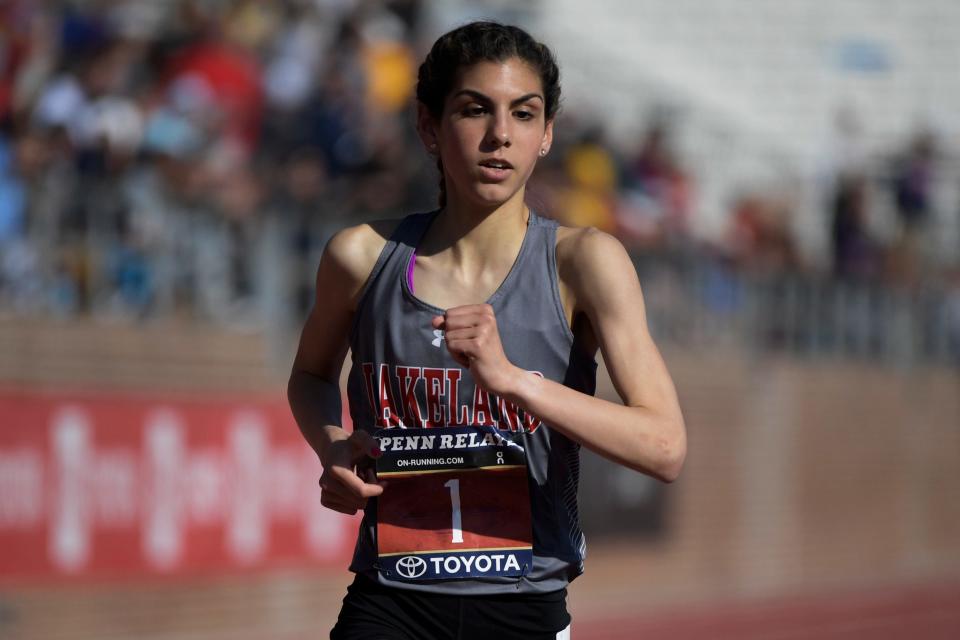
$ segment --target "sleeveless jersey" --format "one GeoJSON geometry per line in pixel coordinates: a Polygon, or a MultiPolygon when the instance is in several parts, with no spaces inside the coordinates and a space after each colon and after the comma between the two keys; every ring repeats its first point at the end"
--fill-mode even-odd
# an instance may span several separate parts
{"type": "MultiPolygon", "coordinates": [[[[369,500],[361,526],[350,571],[366,574],[382,584],[423,591],[462,595],[552,591],[563,588],[582,571],[586,547],[578,516],[579,445],[522,410],[476,387],[469,370],[461,367],[448,352],[441,332],[432,328],[431,319],[444,311],[414,296],[407,282],[407,269],[417,245],[438,211],[407,216],[387,241],[363,289],[350,332],[352,359],[347,392],[353,426],[373,433],[384,427],[442,427],[448,425],[495,424],[499,429],[520,432],[527,456],[534,557],[532,569],[522,578],[500,576],[414,583],[388,579],[377,571],[376,499],[369,500]]],[[[526,230],[518,256],[504,281],[486,302],[493,307],[504,352],[514,365],[591,395],[595,394],[596,362],[577,344],[564,314],[558,289],[555,248],[557,223],[530,212],[526,230]]]]}

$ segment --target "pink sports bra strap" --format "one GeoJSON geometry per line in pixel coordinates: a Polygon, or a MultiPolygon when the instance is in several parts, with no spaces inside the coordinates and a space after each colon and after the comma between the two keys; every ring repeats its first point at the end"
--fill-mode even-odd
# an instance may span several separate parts
{"type": "Polygon", "coordinates": [[[407,280],[409,289],[411,293],[415,293],[414,286],[413,274],[416,261],[416,248],[412,253],[408,264],[407,271],[407,280]]]}

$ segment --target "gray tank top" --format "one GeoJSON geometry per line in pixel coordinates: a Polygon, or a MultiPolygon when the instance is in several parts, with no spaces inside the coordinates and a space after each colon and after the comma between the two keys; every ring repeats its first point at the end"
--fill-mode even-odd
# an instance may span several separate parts
{"type": "MultiPolygon", "coordinates": [[[[389,586],[448,594],[485,594],[553,591],[564,587],[582,571],[586,547],[578,516],[579,445],[495,396],[485,405],[482,390],[476,389],[471,375],[450,356],[439,333],[432,328],[430,319],[444,311],[419,299],[411,292],[406,273],[414,250],[438,211],[407,216],[388,240],[365,285],[351,329],[352,365],[348,380],[349,409],[354,426],[373,432],[386,426],[431,427],[466,420],[473,424],[493,420],[499,428],[520,431],[527,453],[533,536],[534,567],[522,578],[491,577],[416,583],[390,580],[377,571],[376,499],[369,501],[360,529],[350,571],[363,573],[389,586]],[[410,370],[443,371],[442,379],[431,380],[421,377],[411,384],[410,370]]],[[[591,395],[595,393],[596,363],[576,341],[564,315],[558,289],[555,248],[557,223],[531,212],[521,248],[510,272],[487,302],[494,309],[505,355],[517,366],[591,395]]]]}

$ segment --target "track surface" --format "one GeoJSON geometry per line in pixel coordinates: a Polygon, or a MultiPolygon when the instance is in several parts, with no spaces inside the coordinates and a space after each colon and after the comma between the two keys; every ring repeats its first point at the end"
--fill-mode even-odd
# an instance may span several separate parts
{"type": "Polygon", "coordinates": [[[745,640],[797,640],[801,639],[840,640],[868,639],[875,640],[954,640],[960,637],[960,583],[907,586],[883,589],[721,604],[716,603],[683,607],[675,606],[657,612],[596,618],[586,614],[575,620],[573,637],[579,640],[610,640],[654,638],[668,638],[672,640],[732,639],[745,640]]]}

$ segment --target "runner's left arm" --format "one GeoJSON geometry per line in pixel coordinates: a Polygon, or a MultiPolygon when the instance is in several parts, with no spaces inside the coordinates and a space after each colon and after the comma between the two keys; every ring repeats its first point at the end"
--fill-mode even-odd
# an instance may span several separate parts
{"type": "Polygon", "coordinates": [[[448,310],[446,316],[436,316],[434,326],[445,326],[447,345],[454,357],[469,368],[477,383],[488,391],[500,395],[596,453],[625,466],[669,483],[678,478],[686,453],[686,431],[674,384],[663,360],[648,331],[642,292],[636,271],[622,244],[610,235],[592,229],[580,231],[562,269],[575,296],[575,311],[585,314],[593,328],[610,375],[623,404],[597,398],[520,369],[509,362],[502,349],[493,311],[488,305],[471,305],[448,310]]]}

